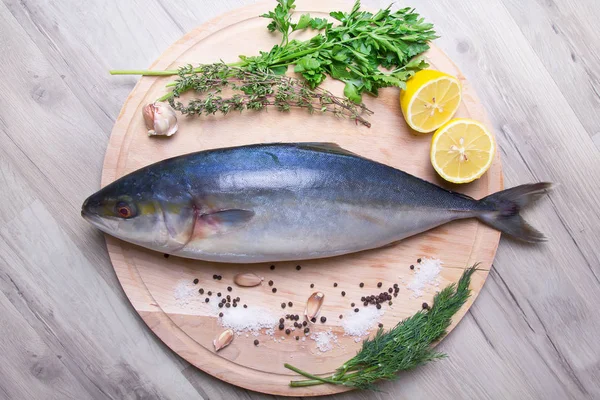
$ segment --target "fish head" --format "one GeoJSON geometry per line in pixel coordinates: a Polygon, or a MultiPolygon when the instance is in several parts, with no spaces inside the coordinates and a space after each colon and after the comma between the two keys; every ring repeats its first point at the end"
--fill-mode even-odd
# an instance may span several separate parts
{"type": "Polygon", "coordinates": [[[194,208],[189,196],[184,193],[178,195],[176,191],[165,188],[151,180],[138,176],[126,176],[106,186],[86,199],[82,205],[81,214],[83,218],[102,231],[120,239],[145,247],[164,252],[171,252],[185,244],[190,238],[193,231],[194,219],[194,208]]]}

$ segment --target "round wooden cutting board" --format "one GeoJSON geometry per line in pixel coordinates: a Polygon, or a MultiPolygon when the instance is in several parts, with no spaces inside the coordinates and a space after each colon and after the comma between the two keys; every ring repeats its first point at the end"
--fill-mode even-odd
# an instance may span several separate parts
{"type": "MultiPolygon", "coordinates": [[[[457,281],[464,268],[476,262],[482,263],[472,282],[473,294],[468,303],[454,319],[454,326],[463,316],[483,286],[498,245],[500,234],[473,219],[451,223],[386,248],[327,259],[278,263],[270,270],[270,264],[228,265],[169,257],[107,236],[108,250],[117,275],[131,303],[153,332],[176,353],[205,372],[229,383],[260,392],[293,396],[323,395],[349,390],[343,387],[325,385],[303,388],[290,388],[289,381],[300,377],[282,366],[286,362],[316,374],[330,373],[357,352],[361,344],[344,334],[339,315],[351,311],[350,303],[355,302],[362,308],[360,297],[378,293],[398,282],[401,290],[391,306],[385,305],[381,321],[387,329],[416,312],[424,301],[431,302],[437,287],[429,287],[422,297],[415,298],[407,287],[416,271],[408,268],[420,257],[438,257],[443,263],[438,287],[457,281]],[[276,329],[275,337],[264,334],[236,336],[232,344],[218,353],[213,350],[212,340],[222,331],[212,303],[204,303],[205,296],[198,293],[200,288],[241,298],[240,304],[264,307],[278,317],[289,313],[302,315],[307,297],[317,289],[326,295],[321,314],[327,317],[326,323],[319,322],[312,327],[312,333],[331,329],[340,343],[330,351],[319,352],[313,339],[293,340],[298,331],[288,336],[276,329]],[[262,285],[252,288],[236,288],[231,279],[241,271],[252,271],[265,279],[262,285]],[[294,306],[281,309],[281,303],[290,301],[294,306]],[[273,279],[277,293],[266,283],[273,279]],[[221,275],[223,280],[213,280],[213,274],[221,275]],[[381,280],[383,289],[376,288],[381,280]]],[[[165,93],[164,85],[173,79],[166,77],[143,77],[129,96],[114,127],[105,159],[102,181],[103,186],[132,171],[165,158],[199,150],[265,142],[334,142],[351,151],[443,186],[429,162],[430,135],[414,136],[403,120],[398,102],[399,90],[394,88],[382,89],[379,98],[363,96],[366,104],[373,112],[370,129],[350,121],[323,115],[308,115],[303,109],[282,113],[275,110],[196,118],[180,118],[180,131],[172,138],[148,138],[141,113],[142,107],[165,93]]],[[[187,34],[169,48],[150,68],[155,70],[172,69],[189,63],[234,62],[239,54],[251,55],[270,48],[281,39],[265,29],[268,21],[257,16],[273,8],[274,2],[249,6],[218,17],[187,34]]],[[[426,55],[432,67],[459,77],[464,86],[463,103],[456,116],[478,119],[491,127],[473,89],[450,59],[435,46],[426,55]]],[[[473,184],[451,188],[478,198],[503,188],[500,160],[497,156],[489,172],[473,184]]],[[[297,13],[309,12],[314,16],[326,16],[328,11],[349,9],[350,3],[319,1],[299,1],[297,13]]],[[[341,96],[343,85],[328,78],[324,87],[341,96]]],[[[300,38],[310,37],[314,32],[303,32],[300,38]]]]}

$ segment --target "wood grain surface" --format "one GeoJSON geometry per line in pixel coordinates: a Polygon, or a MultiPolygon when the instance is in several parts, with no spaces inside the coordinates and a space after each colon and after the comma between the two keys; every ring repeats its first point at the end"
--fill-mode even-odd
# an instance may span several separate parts
{"type": "MultiPolygon", "coordinates": [[[[0,367],[0,399],[135,399],[238,399],[270,397],[217,380],[178,357],[154,335],[130,305],[110,264],[103,237],[78,216],[82,200],[99,187],[103,160],[111,130],[137,77],[109,77],[107,69],[146,67],[182,35],[214,17],[251,2],[234,0],[216,2],[191,0],[163,1],[60,2],[3,0],[0,4],[1,93],[0,106],[0,347],[5,360],[0,367]]],[[[595,33],[600,7],[596,0],[555,0],[423,1],[411,0],[393,6],[412,5],[434,24],[441,37],[435,42],[459,67],[482,99],[498,141],[507,187],[536,180],[559,181],[562,185],[525,215],[552,238],[547,244],[535,248],[503,238],[484,289],[459,326],[439,346],[450,358],[401,375],[398,381],[380,385],[380,393],[354,392],[337,395],[336,399],[507,399],[591,399],[600,397],[600,342],[597,338],[600,322],[596,304],[600,294],[600,214],[598,210],[600,159],[599,101],[600,43],[595,33]]],[[[364,1],[371,8],[387,6],[387,1],[364,1]]]]}
{"type": "MultiPolygon", "coordinates": [[[[464,268],[479,261],[481,270],[472,278],[472,298],[453,320],[453,329],[480,292],[497,249],[500,233],[474,220],[451,223],[383,249],[320,260],[277,263],[274,272],[269,269],[271,263],[250,265],[226,265],[172,257],[166,260],[161,253],[146,250],[107,236],[109,254],[122,287],[135,308],[154,333],[177,354],[200,369],[235,385],[264,393],[297,396],[321,395],[348,391],[346,387],[330,385],[291,389],[289,381],[299,376],[284,368],[285,361],[316,374],[331,374],[360,348],[361,344],[345,334],[338,316],[352,311],[351,303],[361,304],[360,297],[379,293],[398,283],[402,289],[391,305],[384,304],[383,326],[389,328],[421,309],[423,301],[431,303],[437,286],[429,286],[425,295],[417,297],[406,287],[419,268],[416,260],[422,257],[440,258],[444,264],[438,284],[443,287],[458,280],[464,268]],[[302,314],[307,298],[317,290],[326,294],[322,314],[328,317],[327,323],[312,325],[310,334],[301,341],[293,340],[294,336],[306,337],[298,330],[290,335],[278,331],[271,337],[262,330],[259,336],[239,334],[230,346],[216,354],[212,342],[224,329],[218,322],[216,310],[217,292],[243,297],[241,302],[268,310],[277,319],[291,313],[302,314]],[[233,275],[252,271],[265,279],[262,287],[246,290],[233,285],[233,275]],[[329,330],[338,337],[338,344],[329,352],[320,352],[310,335],[329,330]],[[187,286],[194,294],[178,300],[177,287],[187,286]],[[205,304],[206,293],[200,296],[196,288],[213,291],[213,297],[205,304]],[[214,282],[213,274],[223,274],[222,282],[214,282]],[[276,295],[267,284],[271,279],[275,282],[276,295]],[[283,310],[279,304],[290,302],[295,305],[283,310]],[[385,282],[385,287],[378,289],[377,282],[385,282]],[[253,342],[257,337],[261,344],[257,347],[253,342]],[[417,264],[415,271],[408,268],[411,264],[417,264]],[[295,268],[299,262],[302,268],[300,273],[295,268]],[[226,290],[230,285],[235,289],[231,293],[226,290]],[[200,279],[196,287],[190,282],[200,279]]],[[[161,160],[194,151],[256,143],[287,142],[334,142],[355,153],[401,169],[427,180],[442,184],[429,161],[430,135],[414,135],[404,121],[400,109],[397,89],[383,89],[377,99],[365,97],[366,104],[374,113],[370,118],[371,129],[325,115],[307,116],[305,110],[294,110],[283,114],[275,111],[179,119],[179,133],[170,139],[148,138],[141,114],[144,105],[163,95],[172,77],[143,77],[129,95],[113,128],[103,168],[102,185],[107,184],[130,172],[161,160]]],[[[165,51],[153,65],[151,69],[173,69],[194,62],[209,63],[216,58],[233,63],[239,54],[272,47],[280,39],[264,31],[264,19],[257,17],[266,5],[259,3],[223,14],[188,33],[165,51]]],[[[472,87],[449,58],[435,46],[425,55],[431,67],[459,77],[463,88],[463,101],[455,117],[477,119],[489,125],[485,112],[472,87]]],[[[498,155],[489,172],[473,184],[450,187],[480,199],[502,189],[502,172],[498,155]]],[[[327,17],[328,10],[344,9],[344,2],[303,1],[298,13],[308,13],[317,17],[327,17]]],[[[342,83],[329,80],[322,86],[338,94],[343,91],[342,83]]],[[[304,40],[314,33],[308,31],[291,37],[304,40]]],[[[373,334],[378,326],[376,321],[371,328],[373,334]]]]}

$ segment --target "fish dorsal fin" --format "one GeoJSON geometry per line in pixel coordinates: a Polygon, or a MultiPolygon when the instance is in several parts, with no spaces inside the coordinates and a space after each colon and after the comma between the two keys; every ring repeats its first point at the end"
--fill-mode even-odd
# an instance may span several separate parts
{"type": "Polygon", "coordinates": [[[298,143],[296,147],[312,150],[330,153],[344,155],[356,156],[361,157],[357,154],[352,152],[341,147],[337,144],[332,142],[306,142],[304,143],[298,143]]]}

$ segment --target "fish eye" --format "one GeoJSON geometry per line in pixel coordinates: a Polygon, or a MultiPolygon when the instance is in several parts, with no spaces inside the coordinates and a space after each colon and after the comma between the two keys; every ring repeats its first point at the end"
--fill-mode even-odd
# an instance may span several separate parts
{"type": "Polygon", "coordinates": [[[131,206],[125,202],[123,201],[119,201],[115,206],[116,213],[117,213],[119,217],[126,219],[130,218],[134,216],[134,212],[131,206]]]}

